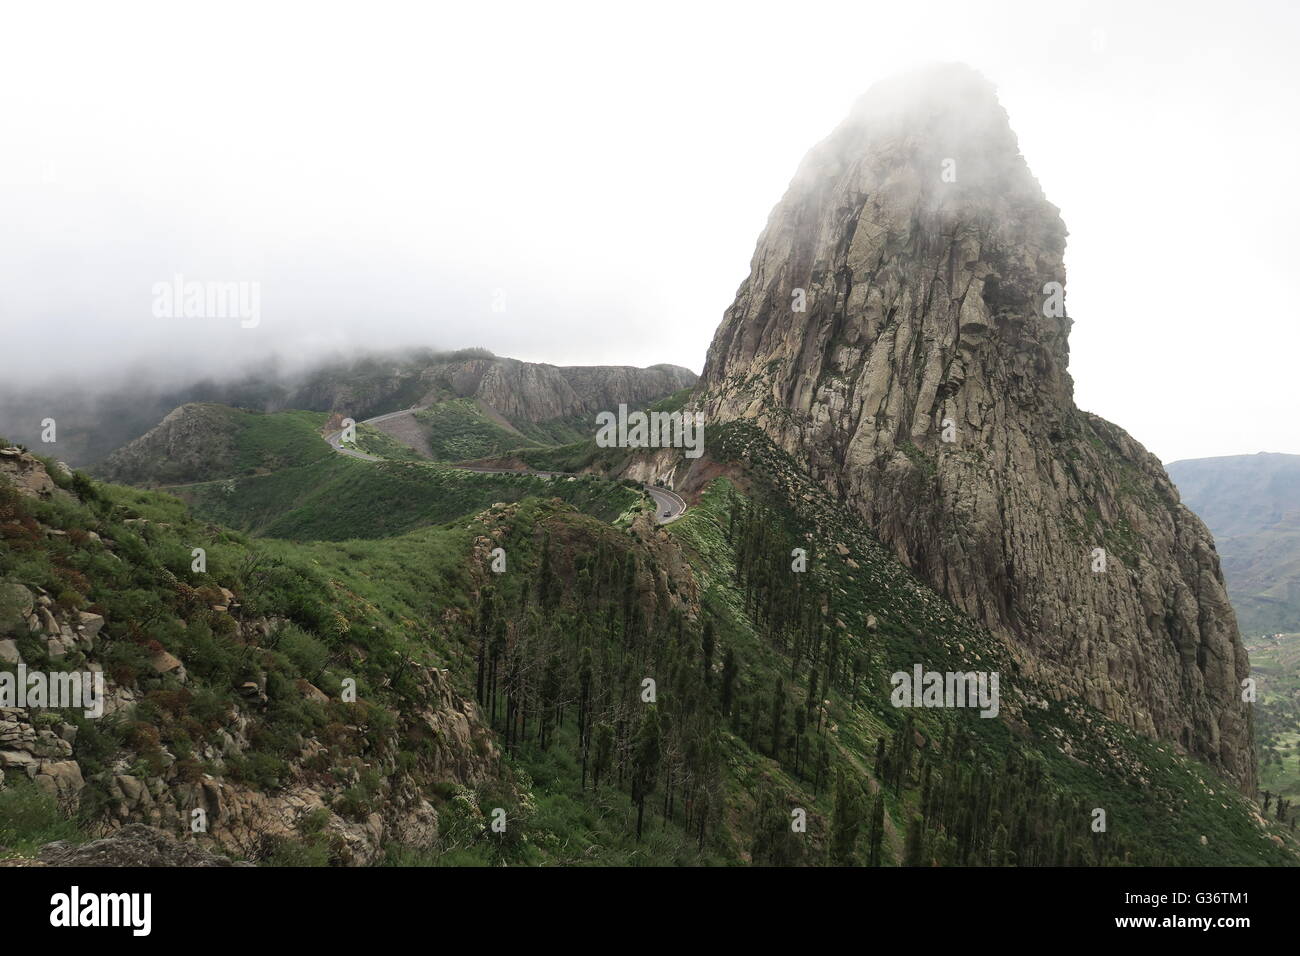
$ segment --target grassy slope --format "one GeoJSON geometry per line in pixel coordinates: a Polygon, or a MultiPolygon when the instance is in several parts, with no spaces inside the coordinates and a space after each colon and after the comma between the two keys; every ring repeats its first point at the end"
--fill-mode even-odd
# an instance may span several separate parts
{"type": "Polygon", "coordinates": [[[264,413],[215,404],[204,404],[187,408],[192,423],[203,422],[194,439],[196,457],[183,461],[160,458],[139,462],[115,475],[115,480],[144,484],[178,484],[246,474],[263,473],[287,467],[307,464],[325,457],[330,451],[318,434],[326,416],[319,413],[300,411],[264,413]]]}
{"type": "Polygon", "coordinates": [[[356,431],[356,441],[354,447],[363,453],[396,461],[418,461],[425,460],[423,456],[408,446],[370,425],[358,424],[356,431]]]}
{"type": "MultiPolygon", "coordinates": [[[[440,666],[449,668],[462,692],[472,696],[475,670],[474,645],[428,623],[434,617],[444,620],[472,612],[465,551],[473,537],[486,533],[500,507],[459,527],[416,531],[401,537],[373,541],[311,542],[264,541],[268,553],[308,563],[329,582],[350,619],[360,619],[378,627],[402,627],[424,632],[440,666]]],[[[555,741],[545,751],[530,739],[519,744],[506,756],[513,778],[531,783],[530,798],[510,814],[526,831],[509,856],[513,863],[584,865],[693,865],[735,862],[735,852],[710,845],[700,854],[692,838],[678,822],[653,819],[641,844],[633,836],[635,810],[628,792],[606,785],[598,791],[583,789],[576,731],[571,719],[557,729],[555,741]]],[[[552,500],[529,498],[509,508],[508,535],[500,541],[509,554],[510,581],[526,590],[532,587],[540,559],[538,536],[545,533],[581,535],[584,552],[591,552],[597,539],[618,550],[634,547],[628,534],[552,500]]],[[[467,865],[499,859],[483,846],[453,853],[409,852],[398,861],[410,865],[467,865]]],[[[552,640],[569,641],[576,623],[561,612],[549,621],[552,640]]]]}
{"type": "MultiPolygon", "coordinates": [[[[597,427],[592,416],[574,416],[540,422],[514,421],[515,433],[505,428],[481,411],[472,399],[449,399],[418,412],[416,418],[427,428],[435,454],[435,460],[460,461],[494,457],[512,453],[535,467],[576,472],[593,461],[588,452],[595,447],[592,438],[597,427]]],[[[693,390],[687,387],[646,407],[652,411],[677,411],[683,406],[693,390]]],[[[614,449],[615,455],[601,455],[601,459],[616,458],[620,463],[627,454],[614,449]]]]}
{"type": "MultiPolygon", "coordinates": [[[[415,418],[427,435],[435,461],[456,462],[500,457],[508,453],[529,461],[548,462],[547,454],[554,446],[579,446],[588,441],[595,427],[586,417],[559,419],[537,423],[522,421],[514,423],[515,429],[507,428],[482,411],[472,398],[449,398],[416,412],[415,418]]],[[[416,459],[420,457],[393,439],[363,427],[358,436],[358,446],[364,451],[392,459],[416,459]]]]}
{"type": "Polygon", "coordinates": [[[304,411],[287,411],[275,413],[263,413],[237,410],[240,429],[236,439],[236,457],[228,474],[239,474],[304,465],[327,458],[332,452],[320,437],[319,431],[327,417],[321,413],[304,411]]]}
{"type": "MultiPolygon", "coordinates": [[[[181,630],[143,611],[170,598],[160,570],[188,578],[189,548],[196,540],[209,549],[209,576],[238,588],[250,610],[286,611],[306,635],[274,658],[287,675],[310,666],[340,638],[333,616],[348,622],[348,640],[366,648],[376,676],[396,650],[450,669],[462,692],[473,693],[473,644],[457,623],[471,611],[465,556],[486,518],[446,527],[417,527],[399,536],[396,522],[379,525],[393,507],[406,507],[412,526],[430,520],[406,495],[440,476],[464,476],[473,485],[486,477],[424,466],[374,465],[329,454],[326,471],[305,469],[263,502],[294,503],[285,519],[324,539],[352,533],[372,540],[256,541],[194,520],[169,496],[121,488],[107,489],[113,517],[97,517],[92,506],[50,503],[39,507],[56,527],[95,527],[120,543],[124,569],[85,541],[38,542],[25,552],[6,550],[0,577],[72,591],[60,600],[90,602],[108,614],[116,642],[110,666],[145,669],[124,629],[130,620],[154,620],[148,635],[182,657],[200,682],[214,674],[214,688],[229,693],[229,671],[240,666],[239,655],[206,625],[181,630]],[[128,515],[151,519],[147,529],[122,523],[128,515]],[[285,569],[267,578],[254,573],[259,565],[285,569]]],[[[1202,864],[1286,863],[1294,859],[1264,840],[1248,818],[1245,803],[1205,768],[1075,707],[1029,707],[998,644],[921,585],[853,520],[803,481],[787,458],[738,431],[720,443],[767,480],[754,480],[749,493],[768,502],[790,527],[809,530],[810,566],[830,584],[845,640],[868,656],[870,692],[855,702],[838,691],[829,692],[827,731],[839,762],[870,781],[874,739],[900,730],[903,714],[887,705],[887,674],[919,662],[936,669],[1000,668],[1006,697],[1016,696],[1021,720],[1015,724],[938,711],[912,711],[919,732],[937,738],[956,719],[975,736],[964,766],[993,769],[1013,749],[1041,762],[1053,787],[1106,808],[1114,831],[1151,846],[1169,861],[1202,864]]],[[[606,785],[598,794],[581,787],[572,726],[562,726],[547,751],[525,741],[509,760],[531,795],[512,813],[524,834],[510,853],[515,862],[622,863],[742,862],[749,859],[765,801],[809,810],[809,839],[796,853],[803,862],[821,862],[832,812],[830,794],[770,757],[738,726],[724,731],[721,742],[727,782],[726,825],[699,854],[679,821],[652,816],[646,839],[638,845],[629,835],[633,808],[626,791],[606,785]]],[[[701,588],[701,604],[718,626],[719,645],[734,648],[742,661],[741,691],[764,693],[790,667],[787,655],[764,640],[735,583],[733,546],[727,542],[726,519],[740,492],[721,478],[669,533],[685,553],[701,588]]],[[[557,504],[527,498],[511,516],[507,544],[514,574],[525,589],[538,572],[538,535],[581,534],[615,548],[632,546],[629,535],[557,504]]],[[[313,715],[283,712],[263,758],[241,771],[271,786],[283,736],[313,715]]],[[[898,862],[905,820],[915,808],[916,793],[889,796],[886,861],[898,862]]],[[[419,863],[474,863],[499,859],[478,843],[439,855],[394,848],[397,860],[419,863]]],[[[231,510],[244,514],[271,475],[238,480],[231,510]]],[[[565,643],[581,620],[570,611],[547,624],[548,639],[565,643]]],[[[58,819],[27,810],[33,832],[54,832],[58,819]]],[[[88,731],[77,745],[89,755],[102,743],[88,731]]],[[[472,490],[448,511],[485,496],[472,490]]]]}
{"type": "MultiPolygon", "coordinates": [[[[1012,750],[1040,762],[1054,790],[1107,809],[1112,832],[1170,862],[1205,865],[1292,864],[1294,857],[1270,844],[1251,820],[1249,804],[1202,766],[1079,707],[1050,704],[1046,709],[1024,708],[1016,725],[958,714],[976,741],[964,764],[980,768],[997,767],[1012,750]]],[[[722,741],[727,777],[727,828],[699,855],[676,821],[655,817],[647,841],[638,846],[627,837],[633,810],[625,793],[604,789],[599,796],[581,788],[571,727],[546,751],[526,742],[513,754],[514,765],[534,781],[536,861],[620,863],[747,862],[763,800],[776,794],[777,804],[809,811],[809,845],[798,859],[820,863],[833,812],[827,787],[816,793],[808,774],[797,775],[750,742],[742,728],[731,728],[722,741]]],[[[858,771],[872,786],[871,755],[876,737],[898,732],[903,714],[887,705],[887,674],[920,660],[934,669],[996,667],[1009,677],[1014,671],[994,639],[946,605],[886,554],[852,519],[829,507],[816,514],[785,512],[800,527],[816,527],[813,552],[836,582],[836,615],[873,661],[876,692],[857,704],[832,691],[828,721],[838,760],[858,771]],[[848,546],[847,561],[838,558],[835,544],[848,546]],[[876,631],[868,629],[867,616],[876,617],[876,631]]],[[[701,585],[703,607],[718,623],[720,644],[734,648],[743,659],[742,689],[760,693],[789,668],[788,658],[763,640],[734,583],[734,553],[725,536],[726,515],[739,494],[726,480],[712,484],[699,504],[668,530],[687,555],[701,585]]],[[[917,793],[907,790],[888,799],[886,861],[899,862],[906,818],[916,809],[917,793]]],[[[528,550],[526,533],[511,538],[512,566],[535,573],[536,555],[528,550]]],[[[913,711],[919,729],[928,736],[939,736],[949,715],[934,711],[913,711]]],[[[400,562],[373,575],[377,587],[390,587],[406,564],[400,562]]],[[[472,681],[472,660],[463,655],[453,667],[463,681],[472,681]]],[[[551,511],[527,503],[524,522],[540,522],[551,511]]],[[[374,561],[374,556],[359,550],[349,556],[353,567],[374,561]]]]}
{"type": "Polygon", "coordinates": [[[416,419],[424,428],[428,436],[435,461],[460,461],[491,457],[528,443],[527,439],[501,425],[483,413],[472,399],[461,398],[437,403],[416,413],[416,419]]]}
{"type": "Polygon", "coordinates": [[[499,501],[515,501],[531,495],[556,496],[610,522],[642,503],[642,493],[628,487],[592,479],[572,481],[511,474],[481,474],[416,462],[368,462],[331,453],[330,457],[307,466],[286,469],[270,474],[194,485],[180,490],[197,514],[224,525],[269,537],[339,540],[400,535],[426,525],[445,523],[499,501]]]}
{"type": "MultiPolygon", "coordinates": [[[[82,609],[105,615],[107,622],[91,658],[117,682],[138,687],[140,702],[128,711],[89,721],[73,711],[58,716],[77,727],[74,755],[87,779],[78,819],[69,821],[45,796],[11,779],[0,793],[0,844],[22,854],[51,839],[87,839],[93,823],[111,807],[104,774],[124,771],[146,780],[171,766],[188,779],[207,772],[267,790],[281,786],[303,735],[329,735],[332,760],[318,771],[339,780],[359,779],[344,795],[344,811],[359,819],[385,798],[386,778],[368,769],[416,771],[425,755],[419,743],[408,739],[398,754],[382,731],[399,726],[408,691],[387,687],[399,661],[408,657],[428,666],[444,663],[447,644],[430,642],[426,621],[464,592],[464,530],[430,529],[390,547],[388,560],[401,565],[413,603],[409,614],[378,612],[343,580],[323,576],[310,552],[298,554],[292,545],[256,541],[193,518],[174,496],[124,487],[95,484],[92,496],[36,502],[16,495],[0,483],[0,579],[47,590],[62,610],[82,609]],[[195,757],[200,741],[219,746],[241,681],[265,679],[270,703],[247,727],[251,748],[216,768],[195,757]],[[241,597],[243,617],[284,618],[267,644],[255,647],[239,639],[233,618],[208,606],[222,600],[216,584],[234,589],[241,597]],[[191,678],[183,689],[150,667],[150,656],[161,647],[183,660],[191,678]],[[332,697],[324,704],[305,697],[294,682],[310,680],[332,697]],[[358,704],[338,700],[342,677],[357,679],[358,704]],[[207,573],[195,573],[191,566],[191,547],[207,549],[207,573]],[[37,523],[68,532],[59,538],[46,538],[37,523]],[[91,530],[114,544],[111,552],[87,533],[91,530]],[[366,724],[365,734],[345,731],[366,724]]],[[[56,663],[47,658],[44,641],[20,628],[18,647],[30,669],[81,670],[89,660],[79,649],[56,663]]],[[[324,862],[330,857],[322,847],[304,845],[296,858],[324,862]]],[[[427,794],[441,805],[452,795],[433,787],[427,794]]]]}

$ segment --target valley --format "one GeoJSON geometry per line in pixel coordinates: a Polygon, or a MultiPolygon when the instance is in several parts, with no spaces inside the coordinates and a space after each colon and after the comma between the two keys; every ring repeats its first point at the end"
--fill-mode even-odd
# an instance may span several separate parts
{"type": "MultiPolygon", "coordinates": [[[[279,865],[553,863],[576,865],[814,864],[1288,863],[1298,848],[1286,827],[1257,818],[1251,804],[1196,761],[1139,737],[1082,704],[1052,701],[987,632],[921,583],[865,529],[752,428],[725,425],[679,491],[693,506],[666,528],[645,508],[602,519],[599,498],[560,500],[546,479],[350,458],[328,451],[321,417],[296,421],[324,446],[278,472],[309,471],[294,484],[327,489],[309,520],[303,498],[258,490],[274,473],[221,478],[176,490],[190,498],[65,477],[51,465],[48,495],[5,494],[3,577],[36,597],[50,594],[54,621],[88,612],[105,620],[97,637],[57,656],[41,625],[16,624],[15,650],[30,667],[103,663],[112,701],[104,722],[61,716],[78,731],[62,764],[40,755],[40,725],[20,722],[6,753],[3,843],[11,854],[36,853],[44,840],[90,838],[106,815],[173,830],[192,807],[209,810],[208,846],[235,858],[279,865]],[[901,711],[889,706],[890,675],[918,659],[937,669],[994,668],[1005,676],[1000,720],[958,710],[901,711]],[[22,782],[22,753],[49,769],[56,803],[22,782]],[[224,530],[211,496],[234,481],[227,517],[270,534],[224,530]],[[412,506],[413,489],[437,476],[466,485],[412,506]],[[810,554],[806,579],[779,569],[796,541],[810,554]],[[1110,832],[1076,837],[1096,804],[1108,808],[1110,832]],[[384,491],[396,472],[415,467],[421,477],[395,497],[384,491]],[[806,813],[807,834],[796,839],[786,824],[793,809],[806,813]],[[494,546],[509,556],[505,574],[489,570],[494,546]],[[206,572],[192,570],[192,546],[206,548],[206,572]],[[495,807],[510,821],[503,835],[488,826],[495,807]],[[657,685],[653,707],[642,700],[644,675],[657,685]],[[357,682],[356,703],[343,702],[346,679],[357,682]],[[353,508],[352,499],[381,501],[374,510],[353,508]]],[[[262,468],[246,450],[230,459],[262,468]]]]}
{"type": "MultiPolygon", "coordinates": [[[[372,433],[376,431],[388,438],[392,437],[390,432],[376,429],[376,425],[383,424],[388,428],[402,429],[408,435],[414,435],[419,426],[420,412],[426,409],[413,409],[394,412],[356,423],[357,428],[368,427],[372,433]]],[[[646,483],[641,489],[656,503],[655,519],[658,524],[666,524],[680,517],[685,510],[687,504],[672,491],[646,483]]],[[[547,479],[577,480],[586,476],[575,472],[543,471],[526,468],[495,468],[484,465],[463,463],[451,465],[457,469],[483,474],[522,474],[547,479]]],[[[413,455],[420,458],[420,449],[399,442],[385,441],[371,434],[365,444],[374,451],[387,450],[401,460],[409,460],[413,455]]],[[[364,460],[381,462],[386,455],[357,451],[355,442],[346,445],[343,440],[343,429],[326,435],[326,441],[339,453],[364,460]]],[[[441,431],[436,426],[432,430],[436,435],[441,431]]]]}
{"type": "Polygon", "coordinates": [[[952,63],[874,86],[806,157],[756,243],[750,270],[717,328],[699,377],[683,366],[557,365],[506,358],[481,348],[356,353],[284,373],[273,361],[225,380],[5,397],[0,439],[0,672],[90,675],[106,688],[99,716],[60,706],[7,708],[0,715],[0,864],[31,867],[85,855],[161,865],[210,862],[292,867],[642,866],[1027,867],[1296,866],[1300,763],[1300,637],[1263,626],[1287,618],[1287,575],[1253,560],[1289,535],[1287,461],[1268,479],[1236,469],[1237,493],[1193,462],[1177,480],[1125,430],[1075,405],[1063,295],[1066,225],[1030,170],[989,80],[952,63]],[[43,442],[33,422],[57,418],[60,439],[43,442]],[[1210,524],[1226,521],[1223,568],[1210,524]]]}
{"type": "Polygon", "coordinates": [[[1248,640],[1247,646],[1251,659],[1251,674],[1256,678],[1259,701],[1257,724],[1260,758],[1260,789],[1276,796],[1281,796],[1294,803],[1300,799],[1300,633],[1278,633],[1248,640]]]}

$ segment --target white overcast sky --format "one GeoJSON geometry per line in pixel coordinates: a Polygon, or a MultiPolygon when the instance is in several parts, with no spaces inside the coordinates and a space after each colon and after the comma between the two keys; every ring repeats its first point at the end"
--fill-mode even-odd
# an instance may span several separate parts
{"type": "Polygon", "coordinates": [[[995,81],[1030,165],[1069,226],[1067,304],[1074,321],[1071,364],[1079,404],[1122,425],[1163,459],[1300,449],[1300,404],[1296,397],[1300,323],[1292,277],[1300,252],[1299,3],[1172,3],[696,2],[690,3],[176,4],[5,3],[0,21],[0,319],[4,377],[31,382],[108,383],[121,374],[170,376],[237,368],[275,352],[292,361],[356,346],[486,346],[499,354],[560,364],[674,362],[699,371],[712,333],[746,272],[757,236],[804,153],[842,119],[857,96],[879,78],[929,61],[964,60],[995,81]],[[260,282],[262,323],[254,330],[225,319],[155,319],[150,287],[179,273],[188,279],[260,282]]]}

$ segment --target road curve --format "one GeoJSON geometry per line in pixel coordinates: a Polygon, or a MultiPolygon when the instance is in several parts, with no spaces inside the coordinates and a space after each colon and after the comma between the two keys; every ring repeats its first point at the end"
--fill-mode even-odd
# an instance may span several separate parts
{"type": "MultiPolygon", "coordinates": [[[[662,487],[643,483],[642,487],[650,496],[655,503],[655,520],[657,524],[666,525],[680,518],[687,508],[685,501],[673,491],[662,487]]],[[[576,473],[522,469],[493,468],[449,463],[441,463],[453,468],[480,473],[526,474],[542,477],[582,477],[576,473]]],[[[342,430],[326,436],[327,443],[337,451],[350,457],[368,461],[380,461],[384,459],[342,445],[342,430]]],[[[364,420],[356,424],[371,424],[411,413],[412,409],[405,409],[364,420]]]]}

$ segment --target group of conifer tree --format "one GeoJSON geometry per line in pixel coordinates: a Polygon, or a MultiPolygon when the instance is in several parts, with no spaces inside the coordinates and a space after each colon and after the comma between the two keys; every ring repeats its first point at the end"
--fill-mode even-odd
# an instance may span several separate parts
{"type": "Polygon", "coordinates": [[[477,615],[477,699],[508,751],[526,742],[546,750],[561,740],[575,749],[581,762],[581,787],[596,790],[611,786],[627,791],[636,809],[636,835],[641,838],[647,812],[656,811],[693,833],[702,849],[721,810],[718,689],[707,659],[709,639],[670,600],[664,580],[636,548],[606,541],[561,555],[548,537],[542,541],[538,573],[516,583],[505,580],[483,588],[477,615]],[[561,559],[573,563],[561,571],[556,566],[561,559]]]}
{"type": "MultiPolygon", "coordinates": [[[[907,818],[899,862],[905,865],[1114,865],[1155,856],[1116,839],[1090,806],[1051,785],[1039,764],[1012,748],[1005,755],[1000,773],[993,772],[960,722],[971,715],[952,716],[939,746],[918,733],[909,712],[896,732],[878,739],[874,762],[875,783],[830,748],[822,732],[827,711],[818,697],[838,693],[846,703],[859,704],[872,686],[872,654],[834,626],[834,589],[815,571],[812,545],[791,535],[778,515],[757,503],[734,499],[726,533],[735,555],[737,586],[744,596],[745,610],[774,649],[788,656],[790,689],[802,692],[806,714],[796,701],[797,732],[790,741],[796,774],[808,766],[802,746],[805,728],[810,726],[818,738],[809,748],[816,791],[821,791],[836,764],[826,855],[830,864],[879,866],[889,861],[886,835],[891,808],[917,807],[907,818]],[[795,548],[805,549],[803,572],[794,571],[795,548]]],[[[812,862],[805,841],[790,838],[788,802],[765,790],[758,800],[754,861],[781,864],[812,862]]],[[[762,744],[763,696],[757,695],[732,712],[734,730],[749,729],[751,744],[762,744]],[[747,709],[752,716],[747,724],[738,714],[747,709]]],[[[779,728],[784,688],[779,683],[765,711],[774,727],[769,755],[781,760],[779,728]]]]}
{"type": "Polygon", "coordinates": [[[871,680],[872,654],[835,625],[834,590],[821,574],[792,572],[793,549],[803,546],[810,569],[816,557],[771,511],[736,498],[723,530],[735,556],[735,588],[760,638],[771,648],[777,669],[745,668],[735,647],[723,643],[709,611],[690,622],[669,594],[670,584],[643,548],[616,534],[587,547],[559,547],[543,534],[534,573],[496,576],[482,590],[476,617],[476,697],[507,750],[523,746],[575,748],[583,789],[619,788],[631,798],[639,840],[650,812],[679,824],[703,847],[722,820],[724,731],[777,764],[817,800],[828,791],[829,813],[814,842],[791,826],[792,796],[770,779],[758,786],[752,815],[751,858],[762,864],[883,865],[894,861],[909,865],[1090,865],[1134,861],[1134,851],[1092,825],[1091,808],[1060,793],[1033,759],[1010,750],[999,767],[990,767],[954,714],[938,743],[919,734],[909,712],[894,733],[878,739],[872,767],[843,753],[830,737],[827,703],[833,693],[841,704],[859,704],[871,680]],[[895,814],[908,816],[903,834],[891,834],[895,814]]]}

